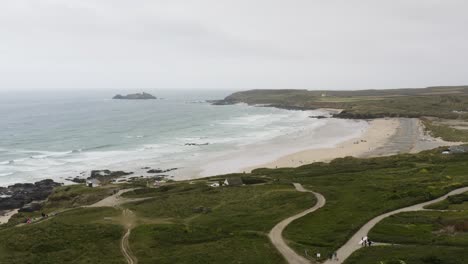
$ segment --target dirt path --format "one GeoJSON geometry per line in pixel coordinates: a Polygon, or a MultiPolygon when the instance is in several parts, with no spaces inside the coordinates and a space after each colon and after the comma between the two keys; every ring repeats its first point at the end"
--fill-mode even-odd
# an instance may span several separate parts
{"type": "Polygon", "coordinates": [[[125,198],[121,196],[123,194],[134,190],[136,189],[122,189],[124,190],[119,190],[116,194],[112,195],[101,200],[92,205],[84,206],[82,207],[117,207],[125,203],[127,203],[141,201],[153,198],[152,197],[146,198],[125,198]]]}
{"type": "Polygon", "coordinates": [[[283,230],[293,221],[306,215],[317,210],[325,205],[326,199],[321,194],[304,189],[302,185],[298,183],[293,183],[297,191],[302,192],[309,192],[315,195],[317,202],[313,207],[293,216],[287,218],[282,221],[275,226],[273,228],[268,235],[272,243],[277,249],[285,258],[289,264],[310,264],[311,262],[305,258],[297,254],[294,250],[290,248],[284,240],[282,234],[283,230]]]}
{"type": "Polygon", "coordinates": [[[399,213],[406,212],[419,211],[423,211],[425,206],[439,202],[445,200],[448,196],[460,194],[468,191],[468,187],[465,187],[454,190],[443,196],[433,200],[399,209],[394,211],[383,214],[374,218],[368,222],[363,226],[337,251],[337,255],[340,260],[328,260],[323,264],[340,264],[344,262],[350,255],[356,251],[362,247],[359,243],[362,237],[368,236],[368,233],[374,226],[385,218],[399,213]]]}
{"type": "Polygon", "coordinates": [[[121,243],[121,249],[122,253],[128,264],[137,264],[138,262],[137,258],[134,255],[131,250],[129,243],[129,237],[131,233],[131,231],[134,226],[136,221],[136,217],[134,213],[130,210],[129,209],[125,209],[122,213],[122,221],[123,225],[128,229],[122,238],[121,243]]]}

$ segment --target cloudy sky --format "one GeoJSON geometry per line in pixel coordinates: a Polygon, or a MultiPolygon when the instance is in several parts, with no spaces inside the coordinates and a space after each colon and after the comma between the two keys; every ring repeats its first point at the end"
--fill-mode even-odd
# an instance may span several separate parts
{"type": "Polygon", "coordinates": [[[354,0],[160,0],[1,0],[0,5],[0,90],[36,89],[123,88],[216,88],[235,89],[268,88],[347,89],[413,87],[468,84],[468,0],[354,0]]]}

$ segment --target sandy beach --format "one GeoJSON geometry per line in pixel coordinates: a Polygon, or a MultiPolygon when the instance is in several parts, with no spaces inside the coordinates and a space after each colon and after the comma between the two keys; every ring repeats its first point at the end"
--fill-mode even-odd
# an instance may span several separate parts
{"type": "Polygon", "coordinates": [[[400,153],[413,153],[438,147],[443,146],[455,145],[460,143],[448,142],[434,138],[426,134],[420,120],[407,118],[387,118],[383,119],[376,119],[368,121],[369,127],[361,136],[348,140],[333,147],[321,148],[313,148],[284,156],[274,161],[256,166],[246,168],[245,171],[250,171],[257,168],[267,168],[296,167],[315,162],[328,162],[336,158],[349,156],[358,157],[372,157],[392,155],[400,153]]]}
{"type": "Polygon", "coordinates": [[[4,212],[0,212],[0,224],[4,224],[8,222],[11,217],[15,214],[19,212],[17,211],[20,209],[17,209],[13,210],[4,212]]]}

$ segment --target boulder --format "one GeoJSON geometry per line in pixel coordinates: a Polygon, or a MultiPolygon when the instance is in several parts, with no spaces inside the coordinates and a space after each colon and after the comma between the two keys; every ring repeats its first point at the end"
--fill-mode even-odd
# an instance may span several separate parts
{"type": "Polygon", "coordinates": [[[43,204],[43,202],[41,201],[34,201],[25,205],[21,208],[20,207],[19,212],[34,212],[38,211],[42,208],[43,204]]]}

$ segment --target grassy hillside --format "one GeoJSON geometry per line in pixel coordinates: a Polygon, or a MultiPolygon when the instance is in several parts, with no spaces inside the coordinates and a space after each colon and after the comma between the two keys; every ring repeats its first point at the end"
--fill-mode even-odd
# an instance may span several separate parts
{"type": "Polygon", "coordinates": [[[398,246],[389,246],[375,247],[362,249],[355,253],[345,264],[400,263],[435,264],[439,263],[450,264],[464,264],[468,259],[468,251],[466,251],[468,244],[468,211],[450,212],[430,212],[415,212],[403,213],[389,217],[381,222],[370,232],[369,237],[374,241],[396,244],[398,246]]]}
{"type": "Polygon", "coordinates": [[[430,116],[453,119],[459,118],[464,119],[468,119],[468,86],[457,86],[455,87],[432,87],[421,89],[400,89],[378,90],[336,91],[281,90],[253,90],[235,93],[227,97],[219,103],[237,103],[242,102],[250,104],[265,104],[284,108],[297,109],[336,108],[345,110],[337,117],[348,118],[404,117],[415,117],[430,116]]]}
{"type": "Polygon", "coordinates": [[[466,251],[466,247],[427,246],[412,245],[402,246],[396,245],[398,246],[384,247],[378,247],[364,248],[358,251],[349,258],[344,264],[427,264],[465,264],[468,257],[466,251]]]}
{"type": "Polygon", "coordinates": [[[96,208],[92,209],[78,209],[66,212],[58,216],[36,224],[25,225],[20,227],[13,227],[6,229],[0,231],[0,264],[27,263],[108,263],[123,264],[125,263],[121,255],[119,247],[120,240],[123,233],[123,228],[119,225],[106,222],[103,217],[117,217],[120,213],[118,210],[110,208],[96,208]]]}
{"type": "MultiPolygon", "coordinates": [[[[253,186],[218,188],[212,188],[202,184],[183,184],[169,189],[154,189],[144,194],[156,198],[127,206],[141,219],[148,219],[132,233],[130,241],[133,249],[140,263],[285,263],[282,258],[271,245],[266,235],[276,223],[290,215],[303,210],[313,205],[315,201],[310,194],[296,192],[291,185],[279,184],[270,184],[253,186]]],[[[140,196],[137,192],[128,196],[140,196]]]]}
{"type": "MultiPolygon", "coordinates": [[[[337,159],[328,164],[317,163],[295,168],[273,169],[259,169],[250,174],[239,174],[249,183],[261,182],[256,185],[213,188],[207,186],[207,181],[225,178],[221,176],[189,182],[174,183],[158,188],[145,188],[128,193],[124,197],[151,197],[151,199],[127,204],[118,209],[76,209],[60,214],[40,223],[16,227],[8,226],[0,230],[0,263],[80,263],[122,263],[123,258],[119,250],[119,241],[123,234],[122,209],[129,209],[136,215],[136,221],[130,237],[130,246],[140,263],[286,263],[270,243],[267,237],[269,230],[281,220],[312,206],[315,201],[312,194],[296,192],[290,183],[297,182],[309,189],[322,193],[328,199],[325,207],[292,223],[284,233],[291,246],[304,256],[306,252],[320,252],[325,257],[339,247],[361,226],[371,218],[384,212],[437,197],[453,189],[468,185],[468,154],[442,155],[439,149],[412,155],[408,154],[368,159],[347,158],[337,159]]],[[[457,247],[466,243],[464,238],[453,245],[420,244],[416,249],[419,255],[415,255],[406,247],[390,249],[416,261],[408,263],[427,263],[417,260],[432,257],[424,249],[428,248],[441,255],[461,254],[457,247]]],[[[357,253],[349,263],[373,263],[389,251],[376,250],[367,254],[357,253]]],[[[66,199],[58,204],[65,206],[74,206],[66,200],[75,200],[74,195],[65,195],[66,199]]],[[[77,189],[65,192],[89,194],[85,191],[77,189]]],[[[59,197],[64,190],[60,189],[55,195],[59,197]]],[[[424,236],[432,240],[430,231],[424,236]]],[[[415,232],[427,231],[416,227],[415,232]]]]}

